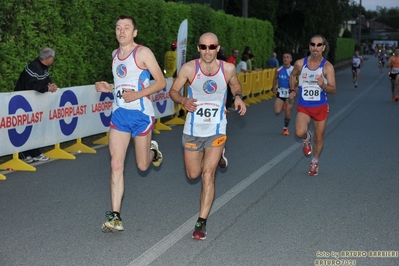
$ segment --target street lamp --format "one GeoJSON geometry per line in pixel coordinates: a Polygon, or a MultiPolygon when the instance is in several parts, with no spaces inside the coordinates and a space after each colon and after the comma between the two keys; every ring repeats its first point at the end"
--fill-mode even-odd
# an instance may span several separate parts
{"type": "Polygon", "coordinates": [[[359,11],[359,37],[358,35],[359,39],[358,41],[359,49],[359,53],[362,54],[361,43],[361,16],[362,16],[361,14],[362,0],[360,0],[359,11]]]}

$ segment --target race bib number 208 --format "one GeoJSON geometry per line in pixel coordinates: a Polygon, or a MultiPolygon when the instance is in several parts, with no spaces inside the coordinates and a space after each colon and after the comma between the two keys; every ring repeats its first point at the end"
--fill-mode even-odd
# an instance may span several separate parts
{"type": "Polygon", "coordinates": [[[307,101],[320,101],[321,98],[320,95],[321,90],[319,86],[307,86],[302,88],[302,98],[307,101]]]}

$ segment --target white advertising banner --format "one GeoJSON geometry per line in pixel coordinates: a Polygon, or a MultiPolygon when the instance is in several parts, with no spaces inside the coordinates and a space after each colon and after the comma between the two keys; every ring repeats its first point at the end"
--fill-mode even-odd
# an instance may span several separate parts
{"type": "MultiPolygon", "coordinates": [[[[5,93],[0,93],[0,156],[11,154],[27,150],[56,144],[75,139],[106,132],[109,130],[109,124],[111,117],[112,104],[114,98],[112,93],[97,93],[93,85],[82,86],[59,89],[54,93],[39,93],[35,91],[25,91],[5,93]]],[[[160,118],[174,114],[174,104],[169,95],[169,90],[173,81],[172,79],[167,79],[167,87],[155,94],[151,95],[151,99],[155,112],[155,118],[160,118]]]]}
{"type": "Polygon", "coordinates": [[[184,63],[186,63],[187,47],[188,25],[188,21],[186,18],[180,25],[178,33],[177,44],[178,42],[177,51],[177,74],[184,63]]]}

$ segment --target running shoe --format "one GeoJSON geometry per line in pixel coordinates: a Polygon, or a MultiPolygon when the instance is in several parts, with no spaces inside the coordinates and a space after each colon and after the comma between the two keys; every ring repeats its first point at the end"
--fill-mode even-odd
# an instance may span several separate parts
{"type": "Polygon", "coordinates": [[[358,85],[356,81],[355,86],[356,89],[358,85]]]}
{"type": "MultiPolygon", "coordinates": [[[[48,161],[50,158],[46,156],[43,155],[45,154],[40,154],[39,156],[35,157],[33,157],[33,160],[36,161],[45,162],[43,161],[48,161]]],[[[29,155],[28,157],[30,157],[29,155]]]]}
{"type": "Polygon", "coordinates": [[[34,159],[30,156],[28,156],[22,160],[26,163],[30,163],[34,162],[34,159]]]}
{"type": "Polygon", "coordinates": [[[218,164],[220,166],[218,167],[225,168],[228,166],[228,161],[226,157],[225,156],[225,149],[224,147],[221,155],[221,157],[218,164]]]}
{"type": "Polygon", "coordinates": [[[111,212],[107,212],[106,215],[108,217],[108,221],[104,222],[101,229],[103,233],[117,232],[122,231],[124,230],[122,222],[122,219],[115,213],[111,212]]]}
{"type": "Polygon", "coordinates": [[[290,135],[289,134],[289,132],[287,128],[284,128],[282,134],[286,136],[290,135]]]}
{"type": "Polygon", "coordinates": [[[318,163],[312,162],[310,164],[310,169],[308,173],[309,176],[317,176],[318,174],[318,163]]]}
{"type": "Polygon", "coordinates": [[[284,103],[282,109],[282,110],[286,110],[287,106],[286,103],[284,103]]]}
{"type": "Polygon", "coordinates": [[[309,136],[308,140],[303,140],[303,151],[306,156],[310,156],[312,152],[311,138],[312,136],[310,131],[308,129],[307,134],[309,136]]]}
{"type": "Polygon", "coordinates": [[[201,240],[205,240],[206,238],[206,227],[203,223],[199,222],[197,222],[195,226],[194,231],[192,237],[194,239],[201,240]]]}
{"type": "Polygon", "coordinates": [[[397,95],[395,95],[394,98],[394,102],[398,102],[399,100],[399,96],[397,95]]]}
{"type": "Polygon", "coordinates": [[[151,143],[150,149],[154,151],[155,153],[155,155],[152,162],[155,167],[159,167],[162,162],[163,158],[162,154],[159,149],[158,144],[155,140],[152,140],[151,143]]]}

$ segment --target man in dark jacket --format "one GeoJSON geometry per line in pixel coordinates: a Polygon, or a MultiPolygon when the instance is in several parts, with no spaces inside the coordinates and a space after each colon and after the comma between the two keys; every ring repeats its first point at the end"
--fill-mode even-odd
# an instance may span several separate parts
{"type": "MultiPolygon", "coordinates": [[[[48,68],[53,62],[55,58],[55,51],[50,48],[45,48],[40,51],[38,58],[28,64],[26,68],[22,72],[16,84],[14,91],[36,90],[41,93],[50,92],[55,92],[57,89],[57,84],[52,83],[49,75],[48,68]]],[[[33,149],[31,150],[19,153],[19,158],[24,160],[25,162],[30,163],[37,161],[46,161],[50,159],[41,153],[40,149],[33,149]]]]}

